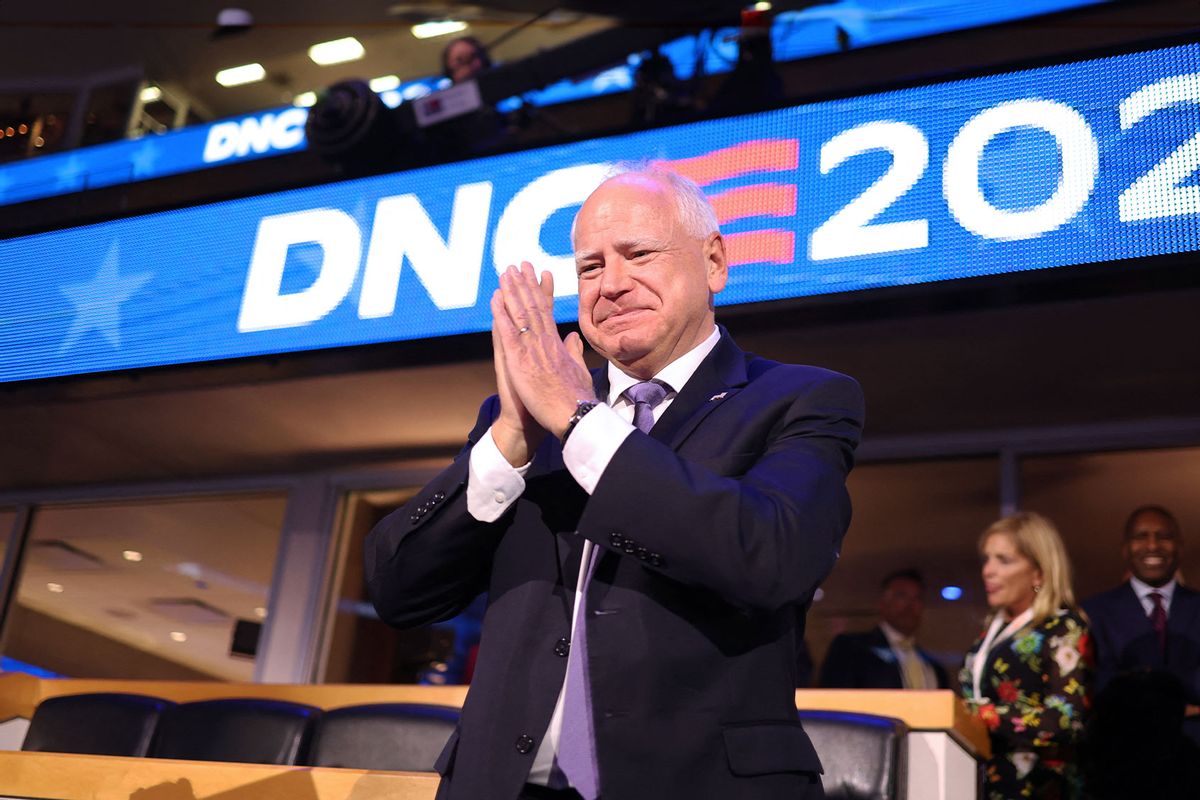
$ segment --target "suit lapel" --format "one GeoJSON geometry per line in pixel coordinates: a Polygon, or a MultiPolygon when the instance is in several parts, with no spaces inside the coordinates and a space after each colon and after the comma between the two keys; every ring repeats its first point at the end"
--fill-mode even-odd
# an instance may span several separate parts
{"type": "Polygon", "coordinates": [[[735,345],[725,329],[721,328],[721,339],[699,366],[649,433],[653,438],[677,450],[695,429],[720,403],[734,394],[747,382],[744,353],[735,345]]]}
{"type": "Polygon", "coordinates": [[[1129,631],[1135,633],[1135,638],[1151,633],[1152,627],[1148,616],[1131,584],[1127,581],[1124,585],[1117,606],[1120,622],[1116,629],[1129,631]]]}
{"type": "Polygon", "coordinates": [[[889,679],[893,684],[895,688],[904,689],[903,673],[898,654],[892,647],[882,627],[876,625],[871,632],[873,637],[872,646],[879,649],[880,653],[891,653],[891,659],[885,662],[881,658],[881,663],[888,673],[889,679]]]}
{"type": "Polygon", "coordinates": [[[1200,607],[1200,593],[1191,590],[1181,585],[1177,584],[1168,613],[1168,633],[1186,636],[1190,631],[1195,629],[1195,620],[1200,607]]]}
{"type": "MultiPolygon", "coordinates": [[[[667,409],[650,430],[651,437],[676,449],[705,417],[723,401],[747,382],[744,353],[734,343],[726,330],[720,326],[721,337],[717,344],[700,365],[667,409]]],[[[609,390],[608,369],[607,365],[592,372],[595,393],[602,403],[607,401],[609,390]]],[[[605,558],[607,550],[601,547],[595,575],[606,574],[612,563],[612,558],[605,558]]],[[[571,563],[579,565],[581,555],[573,550],[570,555],[571,563]]],[[[581,537],[571,537],[581,550],[581,537]]],[[[556,452],[561,463],[561,447],[556,452]]]]}

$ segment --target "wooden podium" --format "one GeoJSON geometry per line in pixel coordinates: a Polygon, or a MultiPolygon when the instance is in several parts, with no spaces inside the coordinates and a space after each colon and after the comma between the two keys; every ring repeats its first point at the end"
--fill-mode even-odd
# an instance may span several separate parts
{"type": "MultiPolygon", "coordinates": [[[[365,703],[400,702],[461,706],[467,687],[384,685],[299,685],[198,682],[40,679],[18,673],[0,674],[0,796],[50,800],[434,800],[438,781],[436,774],[280,766],[22,752],[18,749],[35,707],[45,698],[76,693],[121,692],[151,695],[179,702],[232,697],[256,697],[300,702],[326,709],[365,703]]],[[[796,704],[804,710],[846,711],[896,717],[911,728],[906,745],[907,800],[967,800],[978,796],[978,760],[988,754],[987,734],[980,722],[968,714],[956,695],[948,691],[913,691],[799,690],[796,704]]]]}
{"type": "Polygon", "coordinates": [[[904,721],[910,730],[905,743],[906,800],[972,800],[981,796],[980,760],[990,756],[990,746],[986,729],[979,719],[970,714],[962,700],[954,692],[946,690],[798,690],[797,707],[806,710],[845,711],[892,717],[904,721]]]}

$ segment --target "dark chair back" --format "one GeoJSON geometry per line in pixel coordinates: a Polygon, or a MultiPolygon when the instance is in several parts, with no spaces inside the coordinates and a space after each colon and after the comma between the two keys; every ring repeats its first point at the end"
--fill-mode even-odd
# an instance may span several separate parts
{"type": "Polygon", "coordinates": [[[313,766],[402,771],[433,771],[435,762],[456,726],[459,716],[458,709],[440,706],[417,704],[373,704],[344,707],[325,712],[318,724],[310,750],[309,765],[313,766]]]}
{"type": "Polygon", "coordinates": [[[800,711],[799,716],[819,756],[824,769],[822,781],[826,800],[905,800],[907,788],[906,762],[907,758],[906,741],[907,727],[902,721],[887,717],[846,712],[800,711]]]}
{"type": "Polygon", "coordinates": [[[162,712],[173,705],[170,701],[142,695],[111,693],[93,693],[46,698],[36,707],[21,749],[27,751],[34,751],[136,757],[145,756],[149,750],[156,727],[162,712]]]}
{"type": "Polygon", "coordinates": [[[319,709],[302,704],[262,699],[239,698],[202,701],[178,704],[163,714],[151,753],[154,757],[192,760],[293,765],[304,759],[315,721],[321,713],[319,709]]]}

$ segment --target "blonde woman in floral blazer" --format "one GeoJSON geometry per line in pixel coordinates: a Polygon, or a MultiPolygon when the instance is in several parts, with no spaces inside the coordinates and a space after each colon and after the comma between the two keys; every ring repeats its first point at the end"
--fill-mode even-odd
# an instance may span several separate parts
{"type": "Polygon", "coordinates": [[[1061,538],[1051,522],[1037,514],[1025,512],[1006,517],[991,525],[980,538],[983,583],[992,612],[983,634],[972,644],[959,678],[965,698],[988,728],[992,750],[985,781],[986,800],[1022,800],[1026,798],[1080,798],[1083,792],[1074,750],[1089,702],[1092,662],[1086,618],[1074,606],[1069,562],[1061,538]]]}

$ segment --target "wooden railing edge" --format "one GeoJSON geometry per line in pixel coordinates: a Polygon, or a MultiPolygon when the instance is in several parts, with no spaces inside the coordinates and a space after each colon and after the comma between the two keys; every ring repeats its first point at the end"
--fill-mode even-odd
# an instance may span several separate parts
{"type": "MultiPolygon", "coordinates": [[[[43,679],[20,673],[0,673],[0,721],[19,717],[30,718],[38,703],[49,697],[90,692],[120,692],[151,695],[178,702],[235,697],[258,697],[304,703],[325,709],[358,704],[392,702],[417,703],[461,707],[466,697],[467,686],[439,686],[356,684],[296,684],[150,681],[107,679],[43,679]]],[[[869,713],[901,719],[913,730],[944,730],[985,758],[990,751],[987,733],[982,723],[968,711],[960,698],[950,690],[913,691],[909,690],[839,690],[801,689],[796,692],[797,707],[801,709],[869,713]]]]}

